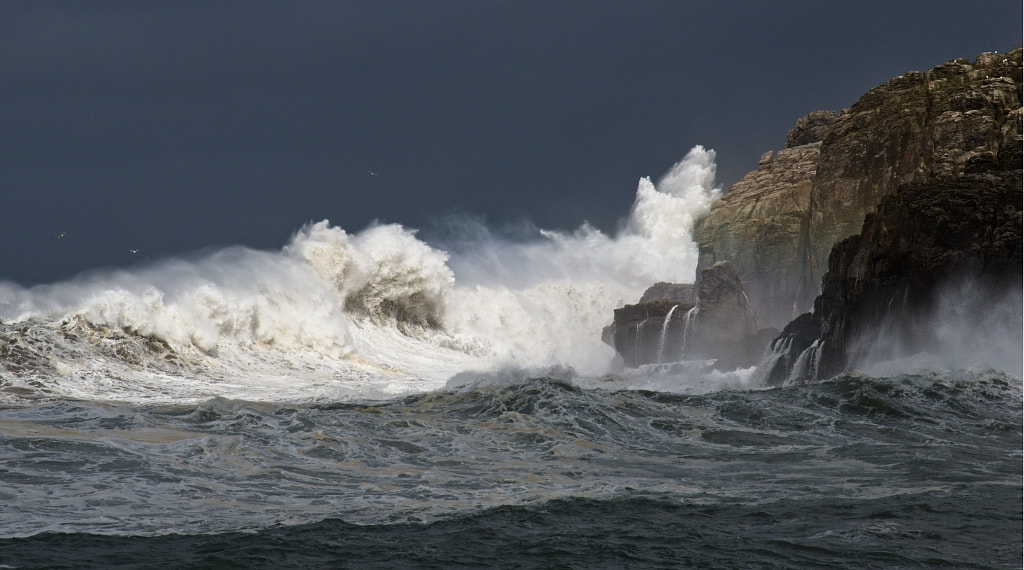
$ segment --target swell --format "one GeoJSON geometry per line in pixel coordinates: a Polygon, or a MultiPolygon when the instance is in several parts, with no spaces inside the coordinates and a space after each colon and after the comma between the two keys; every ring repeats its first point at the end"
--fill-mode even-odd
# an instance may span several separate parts
{"type": "MultiPolygon", "coordinates": [[[[1020,534],[997,509],[960,519],[958,500],[977,499],[968,493],[943,494],[934,492],[916,496],[855,501],[818,499],[765,506],[739,502],[715,505],[683,504],[671,498],[627,498],[611,500],[561,499],[540,505],[498,507],[427,524],[411,523],[362,526],[331,519],[312,524],[268,529],[254,534],[232,533],[202,536],[110,537],[81,534],[46,534],[24,539],[1,540],[7,562],[24,567],[248,567],[288,567],[389,568],[403,566],[427,568],[465,567],[668,568],[683,567],[734,568],[738,560],[756,568],[850,568],[877,567],[1006,568],[1015,566],[1021,557],[1020,534]]],[[[1006,492],[986,497],[986,505],[1018,498],[1006,492]]]]}
{"type": "Polygon", "coordinates": [[[0,407],[0,452],[6,459],[0,477],[0,497],[16,501],[19,509],[0,512],[0,528],[16,537],[60,529],[97,534],[201,534],[309,523],[334,517],[355,524],[377,525],[446,520],[502,505],[528,507],[562,499],[616,500],[633,497],[672,497],[681,504],[763,504],[836,500],[851,503],[926,493],[1020,493],[1022,436],[1019,381],[995,373],[974,373],[950,377],[841,378],[810,387],[694,395],[581,389],[559,380],[538,379],[510,386],[486,386],[385,400],[297,405],[215,399],[195,405],[121,406],[67,400],[0,407]]]}

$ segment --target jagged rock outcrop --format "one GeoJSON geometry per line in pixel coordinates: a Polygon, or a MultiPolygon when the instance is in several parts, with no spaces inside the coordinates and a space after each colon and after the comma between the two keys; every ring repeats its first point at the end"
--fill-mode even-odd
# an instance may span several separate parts
{"type": "Polygon", "coordinates": [[[688,317],[689,327],[685,334],[684,358],[692,360],[715,359],[715,368],[721,370],[732,370],[757,364],[767,343],[777,331],[763,332],[759,330],[757,319],[750,305],[748,297],[732,264],[728,262],[719,262],[701,271],[698,287],[697,309],[688,317]]]}
{"type": "Polygon", "coordinates": [[[627,305],[614,311],[614,322],[603,332],[604,341],[614,347],[627,367],[687,360],[715,360],[714,367],[722,371],[756,365],[768,342],[777,334],[777,330],[761,331],[739,279],[731,264],[722,262],[704,270],[698,287],[688,284],[658,283],[647,290],[637,304],[627,305]]]}
{"type": "Polygon", "coordinates": [[[637,304],[629,305],[614,310],[614,319],[612,324],[604,329],[602,337],[605,342],[615,348],[627,367],[635,368],[643,364],[653,364],[680,360],[682,356],[683,340],[685,329],[685,315],[695,306],[694,285],[659,282],[646,290],[637,304]]]}
{"type": "Polygon", "coordinates": [[[769,385],[820,380],[871,362],[931,352],[942,358],[959,351],[965,358],[1000,363],[1006,370],[1021,372],[1023,259],[1022,154],[1018,151],[1002,153],[986,172],[907,183],[882,200],[876,211],[867,216],[860,234],[835,245],[814,311],[794,320],[772,344],[758,372],[769,385]]]}
{"type": "Polygon", "coordinates": [[[695,303],[695,292],[693,284],[682,284],[662,282],[658,282],[647,289],[642,296],[639,302],[641,304],[658,300],[665,300],[683,304],[687,304],[691,305],[695,303]]]}
{"type": "Polygon", "coordinates": [[[788,132],[785,148],[790,148],[822,141],[829,128],[839,119],[840,114],[833,111],[815,111],[799,119],[795,127],[788,132]]]}
{"type": "Polygon", "coordinates": [[[837,116],[818,111],[800,120],[788,136],[787,147],[777,154],[765,153],[757,169],[731,188],[694,230],[700,251],[697,273],[723,259],[733,262],[762,325],[780,327],[810,306],[817,293],[833,244],[859,232],[867,213],[904,184],[939,179],[956,179],[968,174],[987,171],[1019,148],[1021,127],[1021,49],[1007,54],[982,54],[973,62],[959,58],[924,73],[910,72],[869,91],[849,109],[837,116]]]}

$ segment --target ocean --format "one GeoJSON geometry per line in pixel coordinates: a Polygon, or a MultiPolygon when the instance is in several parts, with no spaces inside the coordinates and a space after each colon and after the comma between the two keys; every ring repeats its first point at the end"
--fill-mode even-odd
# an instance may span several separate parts
{"type": "Polygon", "coordinates": [[[753,368],[718,373],[701,362],[670,362],[627,369],[600,337],[615,308],[635,301],[654,281],[692,282],[696,259],[691,226],[716,197],[713,152],[697,147],[656,185],[642,178],[634,205],[614,237],[583,224],[576,232],[541,231],[534,239],[509,240],[467,221],[457,239],[429,244],[408,228],[380,223],[353,235],[324,221],[303,226],[279,252],[230,247],[123,269],[98,269],[65,282],[29,287],[0,282],[0,568],[1020,568],[1022,561],[1022,386],[1019,370],[924,353],[805,386],[764,387],[753,368]]]}

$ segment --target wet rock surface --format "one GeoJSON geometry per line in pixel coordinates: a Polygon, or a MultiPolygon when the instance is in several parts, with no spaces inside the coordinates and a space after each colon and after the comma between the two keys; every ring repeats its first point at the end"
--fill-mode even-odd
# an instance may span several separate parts
{"type": "Polygon", "coordinates": [[[761,331],[739,279],[731,263],[721,262],[704,270],[697,285],[660,283],[648,289],[637,304],[627,305],[614,311],[614,322],[604,330],[604,341],[613,346],[622,358],[625,366],[633,368],[646,364],[668,363],[683,360],[713,360],[715,369],[726,370],[752,366],[758,362],[767,342],[777,334],[775,330],[761,331]]]}
{"type": "Polygon", "coordinates": [[[961,351],[1019,369],[1021,340],[1022,242],[1022,200],[1021,169],[910,183],[882,201],[877,210],[866,217],[862,232],[835,245],[814,311],[791,323],[773,343],[768,353],[780,356],[763,364],[765,380],[773,385],[821,380],[873,361],[891,360],[924,352],[961,351]]]}

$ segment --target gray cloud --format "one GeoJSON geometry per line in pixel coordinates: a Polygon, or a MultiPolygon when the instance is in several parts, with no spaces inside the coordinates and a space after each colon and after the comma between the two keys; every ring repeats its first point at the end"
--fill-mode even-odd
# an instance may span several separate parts
{"type": "Polygon", "coordinates": [[[994,0],[964,9],[960,2],[859,3],[841,6],[809,2],[751,3],[591,2],[342,2],[6,3],[0,6],[0,177],[5,222],[0,229],[0,278],[28,283],[61,279],[96,265],[136,263],[141,257],[124,254],[130,246],[157,257],[218,244],[239,243],[262,248],[278,248],[304,221],[324,218],[355,231],[376,218],[423,227],[453,211],[469,212],[502,224],[528,218],[541,227],[573,227],[586,219],[608,230],[628,210],[639,176],[658,176],[697,143],[718,150],[720,180],[729,184],[753,167],[760,152],[783,145],[786,129],[811,109],[848,107],[864,91],[898,74],[986,51],[1011,49],[1021,41],[1021,6],[994,0]],[[68,240],[51,239],[66,230],[68,240]]]}

